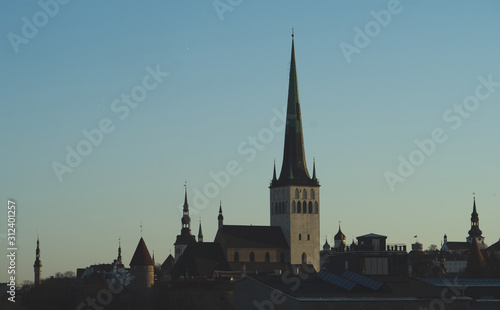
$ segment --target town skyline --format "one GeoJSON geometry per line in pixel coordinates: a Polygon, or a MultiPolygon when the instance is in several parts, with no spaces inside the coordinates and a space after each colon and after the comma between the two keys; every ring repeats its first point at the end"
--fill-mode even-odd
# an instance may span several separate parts
{"type": "MultiPolygon", "coordinates": [[[[91,6],[68,4],[29,42],[15,52],[8,40],[3,40],[3,50],[9,51],[5,65],[14,78],[1,77],[6,89],[2,97],[7,120],[2,124],[3,140],[1,195],[5,205],[8,198],[17,200],[18,266],[21,281],[33,279],[37,228],[40,232],[42,277],[94,264],[111,262],[116,256],[120,237],[124,263],[128,265],[141,234],[159,264],[167,257],[181,228],[180,221],[186,180],[194,236],[201,216],[205,241],[214,239],[220,200],[227,224],[269,225],[269,191],[274,159],[280,172],[287,96],[291,26],[295,28],[295,44],[306,159],[310,172],[314,158],[321,189],[320,246],[337,232],[339,220],[348,239],[372,232],[388,236],[388,242],[411,244],[416,234],[425,247],[439,243],[446,232],[449,240],[466,241],[475,191],[480,223],[487,245],[498,241],[498,157],[499,146],[495,143],[498,131],[500,64],[491,62],[500,45],[491,38],[498,23],[491,12],[499,4],[487,2],[484,9],[470,5],[460,9],[437,4],[431,13],[425,5],[406,2],[392,8],[391,21],[358,52],[346,57],[344,43],[356,47],[356,26],[363,30],[383,10],[389,12],[389,0],[368,4],[332,4],[328,7],[338,19],[327,19],[326,12],[314,27],[310,22],[317,11],[308,6],[301,21],[296,6],[284,8],[291,16],[277,24],[266,10],[263,25],[247,28],[259,7],[245,2],[224,15],[224,21],[211,5],[194,11],[177,3],[177,8],[200,18],[195,27],[174,15],[166,22],[149,6],[153,25],[171,25],[171,31],[154,30],[149,38],[138,35],[151,29],[137,24],[100,32],[109,23],[102,12],[95,29],[78,29],[78,10],[91,10],[91,6]],[[422,163],[400,173],[397,167],[411,155],[425,154],[422,163]],[[67,155],[83,141],[81,151],[90,144],[89,153],[68,165],[67,155]],[[122,95],[140,96],[140,86],[146,90],[145,98],[135,106],[122,95]],[[405,182],[387,183],[387,171],[401,177],[405,182]],[[54,168],[54,161],[72,170],[59,175],[54,168]],[[114,36],[121,45],[115,47],[106,42],[106,36],[114,36]],[[461,25],[463,16],[469,16],[476,24],[461,25]],[[429,25],[419,25],[422,15],[429,18],[429,25]],[[473,95],[480,104],[466,107],[473,95]],[[57,26],[72,25],[74,33],[57,26]],[[457,15],[441,16],[449,8],[457,15]],[[441,30],[433,36],[425,28],[441,30]],[[187,27],[174,32],[174,24],[187,27]],[[79,51],[88,43],[91,51],[79,51]],[[351,13],[341,18],[340,10],[351,13]]],[[[37,5],[11,5],[20,15],[5,17],[4,33],[20,33],[22,18],[41,10],[37,5]]],[[[121,13],[134,16],[133,7],[122,9],[121,13]]],[[[4,220],[0,225],[2,234],[8,230],[4,220]]],[[[107,4],[101,4],[104,12],[113,8],[107,4]]],[[[6,247],[5,238],[0,235],[1,246],[6,247]]],[[[7,270],[2,259],[0,269],[7,270]]],[[[7,280],[3,271],[0,281],[7,280]]]]}

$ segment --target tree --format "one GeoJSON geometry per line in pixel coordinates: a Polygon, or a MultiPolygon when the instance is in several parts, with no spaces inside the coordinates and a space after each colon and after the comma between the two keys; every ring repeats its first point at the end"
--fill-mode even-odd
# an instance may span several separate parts
{"type": "Polygon", "coordinates": [[[428,247],[428,251],[433,251],[431,252],[436,251],[438,250],[438,249],[437,245],[433,244],[432,244],[428,247]]]}

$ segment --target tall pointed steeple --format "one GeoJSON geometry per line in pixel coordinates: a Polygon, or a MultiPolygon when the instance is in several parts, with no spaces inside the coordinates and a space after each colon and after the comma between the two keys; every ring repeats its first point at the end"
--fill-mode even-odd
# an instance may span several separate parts
{"type": "Polygon", "coordinates": [[[203,238],[202,227],[201,220],[200,218],[199,227],[198,238],[198,242],[203,242],[203,238]]]}
{"type": "Polygon", "coordinates": [[[473,211],[471,214],[471,228],[468,233],[469,233],[469,242],[472,242],[472,238],[481,238],[482,236],[482,232],[479,227],[479,219],[476,207],[476,202],[474,196],[473,207],[473,211]]]}
{"type": "Polygon", "coordinates": [[[119,238],[119,243],[118,254],[117,261],[121,264],[122,264],[122,260],[121,245],[121,238],[119,238]]]}
{"type": "Polygon", "coordinates": [[[183,216],[181,220],[182,224],[182,228],[185,229],[183,228],[189,229],[189,234],[190,232],[190,224],[191,220],[189,214],[189,206],[187,200],[187,187],[185,184],[185,196],[183,208],[183,216]]]}
{"type": "Polygon", "coordinates": [[[299,185],[306,185],[313,186],[318,185],[317,180],[312,180],[309,175],[305,158],[300,107],[295,57],[294,40],[294,35],[292,31],[292,44],[290,68],[289,79],[289,85],[287,109],[287,115],[285,131],[285,139],[281,172],[278,180],[273,180],[270,186],[299,185]]]}
{"type": "Polygon", "coordinates": [[[36,258],[34,264],[34,281],[35,285],[39,285],[41,281],[42,262],[41,262],[40,258],[40,254],[39,239],[38,230],[37,232],[37,239],[36,258]]]}
{"type": "Polygon", "coordinates": [[[175,260],[177,261],[179,257],[180,257],[189,243],[196,242],[196,237],[191,234],[190,224],[191,220],[189,214],[189,207],[187,197],[187,186],[185,185],[185,193],[183,209],[183,215],[181,219],[182,227],[180,236],[178,234],[174,244],[175,246],[175,260]]]}
{"type": "Polygon", "coordinates": [[[218,228],[221,229],[223,228],[223,222],[224,216],[223,218],[222,209],[221,202],[220,200],[220,205],[218,219],[218,228]]]}

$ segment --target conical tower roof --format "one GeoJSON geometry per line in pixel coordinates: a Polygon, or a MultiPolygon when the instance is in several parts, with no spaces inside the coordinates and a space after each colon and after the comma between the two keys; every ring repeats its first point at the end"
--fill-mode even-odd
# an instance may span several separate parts
{"type": "Polygon", "coordinates": [[[146,245],[143,238],[141,237],[137,247],[130,263],[130,266],[154,266],[154,262],[153,261],[146,245]]]}
{"type": "Polygon", "coordinates": [[[472,242],[469,256],[466,269],[466,274],[473,275],[483,275],[488,273],[488,267],[486,262],[479,248],[476,238],[473,238],[472,242]]]}

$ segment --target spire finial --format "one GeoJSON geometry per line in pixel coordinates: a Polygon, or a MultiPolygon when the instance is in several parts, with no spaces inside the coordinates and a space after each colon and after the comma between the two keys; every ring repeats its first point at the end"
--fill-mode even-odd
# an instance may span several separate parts
{"type": "Polygon", "coordinates": [[[292,26],[292,38],[294,38],[294,28],[292,26]]]}
{"type": "Polygon", "coordinates": [[[143,230],[142,219],[141,222],[140,228],[141,232],[141,239],[143,236],[143,230]]]}

